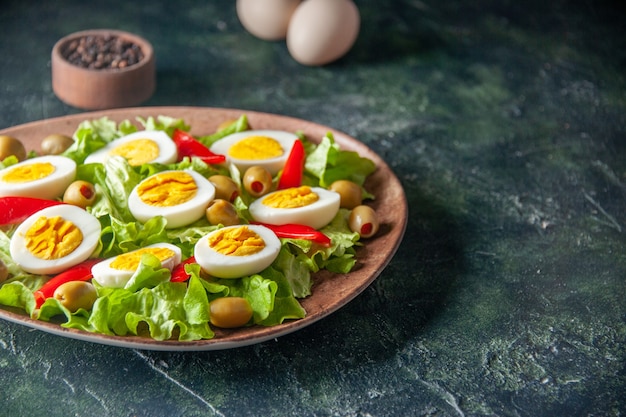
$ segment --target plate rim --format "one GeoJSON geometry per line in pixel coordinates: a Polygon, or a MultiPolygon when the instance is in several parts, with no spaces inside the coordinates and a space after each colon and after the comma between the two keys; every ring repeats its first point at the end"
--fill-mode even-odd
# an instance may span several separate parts
{"type": "MultiPolygon", "coordinates": [[[[114,121],[129,120],[133,121],[132,116],[145,118],[160,115],[172,117],[180,117],[194,130],[194,124],[181,115],[206,112],[211,114],[236,115],[245,115],[254,127],[254,122],[267,118],[285,124],[295,124],[303,126],[301,130],[306,134],[306,128],[331,132],[339,146],[345,150],[352,150],[376,162],[377,170],[374,174],[386,174],[386,186],[395,192],[395,197],[401,199],[392,205],[397,213],[394,218],[398,221],[386,232],[391,233],[391,247],[386,247],[386,255],[371,265],[371,273],[335,304],[312,315],[308,313],[303,319],[289,320],[279,325],[267,327],[259,326],[251,326],[256,329],[250,337],[246,332],[231,331],[225,338],[206,339],[193,341],[166,340],[162,341],[140,336],[116,336],[65,328],[58,324],[32,319],[27,315],[11,311],[7,306],[0,305],[0,318],[27,327],[63,337],[100,344],[125,348],[161,351],[204,351],[229,349],[247,346],[278,338],[294,332],[315,323],[337,311],[352,301],[376,280],[394,257],[404,237],[408,221],[408,204],[404,190],[398,178],[385,161],[367,145],[353,137],[335,128],[308,120],[281,114],[234,108],[190,106],[145,106],[92,111],[37,120],[2,129],[0,133],[18,136],[20,132],[36,131],[41,126],[66,123],[72,134],[77,128],[79,123],[85,120],[92,120],[105,116],[114,121]],[[182,114],[179,116],[172,116],[172,113],[182,114]]],[[[357,259],[363,260],[363,254],[367,245],[357,248],[357,259]]],[[[348,277],[355,271],[345,274],[332,274],[348,277]]],[[[36,148],[29,143],[28,150],[36,148]]],[[[315,286],[310,297],[314,297],[315,286]]]]}

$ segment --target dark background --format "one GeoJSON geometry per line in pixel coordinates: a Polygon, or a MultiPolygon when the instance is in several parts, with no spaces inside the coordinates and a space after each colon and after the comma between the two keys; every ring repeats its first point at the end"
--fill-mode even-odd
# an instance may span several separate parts
{"type": "Polygon", "coordinates": [[[153,43],[157,58],[157,91],[145,105],[233,107],[295,116],[340,129],[367,144],[387,161],[403,184],[411,210],[404,242],[386,270],[362,295],[325,320],[278,340],[226,351],[187,353],[131,350],[66,339],[5,322],[0,323],[0,415],[101,416],[275,416],[555,416],[617,416],[626,413],[626,273],[625,234],[626,220],[626,47],[624,7],[605,1],[437,1],[427,0],[357,1],[363,23],[358,41],[346,57],[326,67],[304,67],[292,60],[283,42],[265,42],[250,36],[238,23],[233,0],[180,2],[5,1],[0,9],[0,128],[82,111],[61,103],[51,91],[50,52],[56,40],[74,31],[103,27],[132,31],[153,43]]]}

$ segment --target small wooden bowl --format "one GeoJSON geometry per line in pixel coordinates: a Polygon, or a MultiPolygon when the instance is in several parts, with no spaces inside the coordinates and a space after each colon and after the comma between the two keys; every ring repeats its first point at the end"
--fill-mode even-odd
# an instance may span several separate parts
{"type": "Polygon", "coordinates": [[[150,43],[137,35],[122,31],[106,29],[97,29],[78,32],[73,33],[59,40],[53,47],[51,58],[52,82],[53,91],[61,101],[72,106],[89,110],[96,110],[123,107],[128,107],[140,104],[150,98],[154,92],[156,83],[155,59],[153,49],[150,43]],[[144,56],[137,62],[122,68],[86,68],[72,63],[68,60],[66,52],[73,41],[77,41],[89,35],[99,37],[109,35],[131,43],[139,47],[144,56]]]}

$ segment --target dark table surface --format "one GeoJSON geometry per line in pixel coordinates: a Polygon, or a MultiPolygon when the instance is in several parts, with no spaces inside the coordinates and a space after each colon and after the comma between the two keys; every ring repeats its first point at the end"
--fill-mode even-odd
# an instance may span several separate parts
{"type": "Polygon", "coordinates": [[[623,29],[626,12],[607,1],[438,1],[426,0],[358,1],[363,25],[355,47],[343,59],[324,67],[304,67],[291,59],[283,42],[263,42],[244,31],[236,17],[234,1],[64,2],[5,1],[0,9],[0,129],[32,121],[83,112],[59,101],[51,89],[50,52],[57,39],[77,30],[106,27],[131,31],[151,41],[157,55],[157,90],[145,106],[208,106],[237,108],[289,115],[331,126],[363,141],[387,161],[403,184],[411,211],[404,241],[391,263],[368,289],[334,315],[295,333],[252,346],[212,352],[161,352],[127,349],[68,339],[7,322],[0,323],[0,416],[239,416],[376,416],[399,415],[434,416],[617,416],[626,414],[626,41],[623,29]]]}

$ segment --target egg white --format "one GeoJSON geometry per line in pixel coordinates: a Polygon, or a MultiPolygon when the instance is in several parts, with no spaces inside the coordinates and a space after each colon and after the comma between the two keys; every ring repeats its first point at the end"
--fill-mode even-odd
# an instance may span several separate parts
{"type": "MultiPolygon", "coordinates": [[[[224,255],[211,248],[209,244],[209,238],[220,230],[209,233],[197,242],[194,249],[194,255],[197,263],[199,264],[203,271],[212,276],[219,278],[238,278],[251,275],[260,272],[269,266],[276,258],[280,250],[281,242],[272,231],[263,226],[257,225],[247,225],[248,228],[256,233],[263,239],[265,246],[260,252],[245,256],[224,255]]],[[[239,225],[226,227],[231,228],[243,227],[239,225]]]]}
{"type": "Polygon", "coordinates": [[[76,206],[63,204],[43,209],[27,218],[15,231],[10,242],[10,252],[13,259],[24,271],[35,274],[55,274],[63,271],[89,258],[96,248],[99,242],[101,230],[101,225],[95,216],[76,206]],[[25,235],[29,228],[42,216],[49,218],[59,216],[70,221],[80,229],[84,239],[73,252],[59,259],[46,260],[34,256],[26,247],[25,235]]]}
{"type": "Polygon", "coordinates": [[[113,150],[121,145],[135,140],[148,139],[156,143],[159,149],[159,154],[152,160],[148,163],[155,163],[168,164],[176,162],[178,157],[177,147],[171,138],[163,131],[156,131],[144,130],[135,132],[112,141],[105,146],[92,153],[85,159],[84,163],[104,163],[110,157],[113,150]]]}
{"type": "Polygon", "coordinates": [[[299,139],[297,135],[289,132],[273,130],[249,130],[235,133],[227,136],[215,142],[210,148],[212,152],[219,154],[225,155],[227,163],[234,164],[243,174],[248,167],[255,166],[263,166],[274,176],[283,168],[295,141],[299,139]],[[231,157],[228,152],[231,147],[238,142],[251,136],[264,136],[269,137],[277,141],[283,149],[283,154],[277,157],[265,159],[243,159],[231,157]]]}
{"type": "Polygon", "coordinates": [[[258,199],[249,205],[249,211],[254,220],[260,222],[274,225],[295,224],[307,225],[316,229],[323,227],[330,223],[336,215],[340,206],[340,197],[338,193],[318,187],[311,187],[311,190],[319,196],[318,200],[306,206],[291,208],[275,208],[267,206],[262,203],[263,199],[278,192],[276,191],[258,199]]]}
{"type": "Polygon", "coordinates": [[[77,166],[75,162],[71,159],[63,156],[53,155],[30,158],[19,163],[0,170],[0,196],[14,196],[33,197],[45,199],[54,199],[62,195],[71,182],[75,179],[77,166]],[[5,175],[15,168],[22,167],[37,163],[51,163],[54,167],[54,171],[46,177],[24,182],[15,183],[4,180],[5,175]]]}
{"type": "MultiPolygon", "coordinates": [[[[93,279],[102,286],[116,288],[123,288],[127,283],[136,271],[137,270],[124,270],[113,268],[110,265],[117,259],[117,255],[96,264],[92,268],[93,279]]],[[[170,271],[181,262],[181,249],[172,244],[163,242],[165,243],[158,243],[146,246],[145,248],[168,248],[174,252],[173,256],[162,261],[162,267],[169,269],[170,271]]]]}
{"type": "MultiPolygon", "coordinates": [[[[145,179],[132,190],[128,200],[128,205],[129,209],[135,218],[141,222],[145,222],[156,216],[163,216],[167,221],[167,228],[175,228],[185,226],[198,220],[205,215],[206,209],[215,196],[215,187],[210,181],[200,174],[192,170],[184,170],[184,172],[192,176],[198,188],[195,196],[191,199],[181,204],[161,207],[147,204],[143,201],[138,193],[140,185],[152,177],[145,179]]],[[[173,171],[163,171],[163,173],[173,171]]]]}

